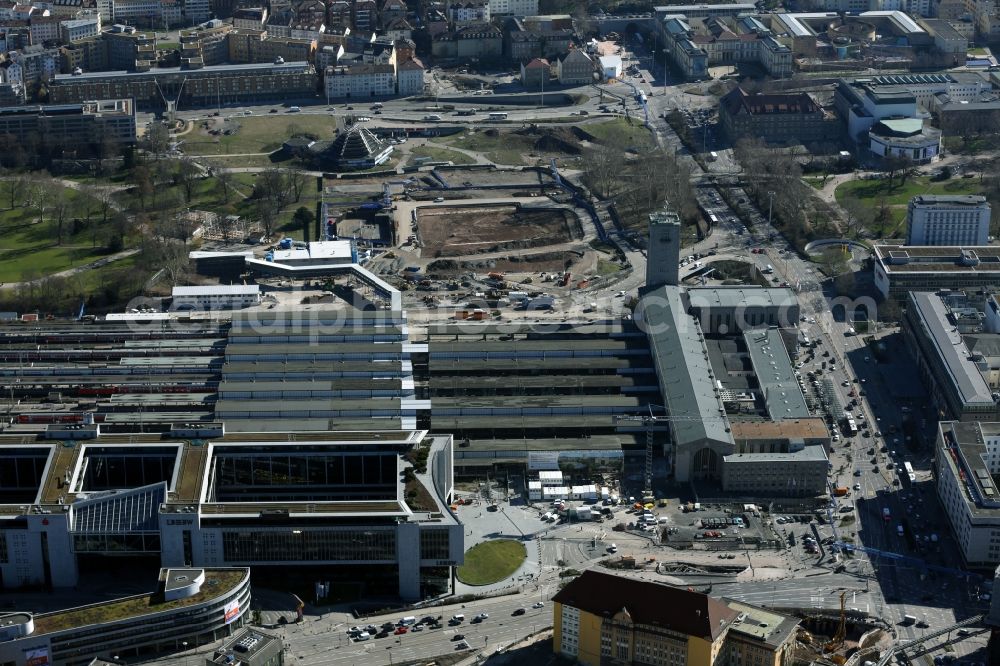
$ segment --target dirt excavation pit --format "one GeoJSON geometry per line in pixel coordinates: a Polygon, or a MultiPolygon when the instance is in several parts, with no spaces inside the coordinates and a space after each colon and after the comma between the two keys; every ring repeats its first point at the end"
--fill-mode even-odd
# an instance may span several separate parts
{"type": "Polygon", "coordinates": [[[541,247],[574,241],[583,237],[582,225],[571,211],[557,208],[526,208],[516,204],[507,205],[428,207],[417,209],[418,234],[423,248],[422,256],[428,258],[472,256],[488,253],[505,253],[512,250],[541,247]]]}

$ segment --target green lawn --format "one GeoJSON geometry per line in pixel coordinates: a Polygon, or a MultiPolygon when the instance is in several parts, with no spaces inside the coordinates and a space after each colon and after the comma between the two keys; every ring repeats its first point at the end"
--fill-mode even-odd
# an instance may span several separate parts
{"type": "Polygon", "coordinates": [[[884,197],[889,205],[907,205],[913,196],[921,194],[980,194],[982,189],[978,179],[955,178],[945,181],[933,182],[927,177],[910,178],[904,186],[897,186],[888,191],[885,180],[857,180],[845,182],[838,186],[835,192],[836,200],[842,204],[851,199],[866,201],[876,204],[884,197]]]}
{"type": "Polygon", "coordinates": [[[225,128],[237,129],[232,135],[210,135],[198,123],[191,132],[177,138],[184,140],[182,150],[189,155],[220,155],[254,153],[270,153],[280,148],[283,141],[298,133],[306,133],[314,135],[321,139],[333,139],[336,120],[327,115],[299,114],[289,114],[281,107],[279,113],[259,116],[235,117],[225,123],[225,128]]]}
{"type": "Polygon", "coordinates": [[[427,145],[415,146],[410,152],[412,156],[410,160],[410,164],[414,164],[414,159],[424,157],[428,158],[432,161],[449,161],[456,165],[474,164],[475,160],[471,157],[463,153],[445,148],[438,147],[427,145]]]}
{"type": "Polygon", "coordinates": [[[488,585],[505,579],[513,574],[526,559],[526,549],[522,543],[512,540],[497,540],[480,543],[469,550],[465,554],[465,563],[458,568],[457,575],[459,580],[468,585],[488,585]]]}
{"type": "Polygon", "coordinates": [[[585,124],[582,129],[593,136],[597,142],[607,146],[615,146],[624,149],[635,149],[640,150],[652,147],[655,143],[655,139],[649,130],[645,128],[640,120],[634,118],[631,124],[623,117],[610,120],[585,124]]]}
{"type": "Polygon", "coordinates": [[[857,180],[845,182],[838,186],[835,192],[836,199],[842,206],[855,201],[870,209],[876,209],[882,205],[883,197],[889,209],[890,219],[884,226],[877,221],[872,224],[869,230],[881,237],[888,238],[897,237],[904,232],[908,204],[912,197],[921,194],[947,194],[956,195],[981,193],[982,189],[978,179],[955,178],[945,181],[932,181],[926,176],[909,179],[906,184],[888,189],[884,180],[857,180]]]}
{"type": "Polygon", "coordinates": [[[74,226],[73,219],[84,217],[84,211],[88,206],[95,212],[98,204],[85,194],[53,184],[48,206],[39,224],[37,210],[17,205],[13,209],[9,208],[8,190],[10,182],[0,183],[0,282],[13,282],[28,278],[33,279],[91,262],[105,255],[103,247],[107,235],[99,227],[100,222],[96,218],[87,229],[80,222],[74,226]],[[65,216],[62,244],[58,243],[56,223],[52,218],[51,207],[57,199],[69,201],[71,205],[65,216]]]}
{"type": "Polygon", "coordinates": [[[530,144],[523,141],[521,137],[502,131],[495,133],[488,133],[483,131],[475,132],[468,131],[442,138],[441,143],[483,154],[489,160],[496,164],[509,165],[523,165],[526,154],[530,149],[530,144]]]}

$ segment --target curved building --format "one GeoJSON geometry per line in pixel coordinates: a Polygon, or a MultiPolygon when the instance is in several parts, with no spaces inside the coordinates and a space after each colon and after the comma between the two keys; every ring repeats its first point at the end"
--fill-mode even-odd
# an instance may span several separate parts
{"type": "Polygon", "coordinates": [[[188,644],[197,645],[227,637],[242,624],[250,605],[250,573],[248,568],[226,568],[210,569],[179,568],[161,570],[157,591],[45,614],[16,613],[0,616],[0,663],[27,666],[31,664],[77,665],[89,663],[95,657],[127,659],[138,655],[170,652],[188,644]]]}

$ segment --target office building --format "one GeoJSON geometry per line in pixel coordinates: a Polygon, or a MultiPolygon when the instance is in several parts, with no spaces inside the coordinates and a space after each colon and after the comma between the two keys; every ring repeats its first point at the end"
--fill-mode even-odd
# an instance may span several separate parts
{"type": "Polygon", "coordinates": [[[671,211],[659,211],[649,215],[647,256],[645,285],[648,289],[666,285],[679,285],[680,238],[681,224],[679,216],[671,211]]]}
{"type": "Polygon", "coordinates": [[[101,31],[101,22],[99,14],[86,18],[60,21],[60,37],[63,42],[71,43],[98,36],[101,31]]]}
{"type": "Polygon", "coordinates": [[[586,666],[601,666],[607,664],[668,666],[712,666],[718,664],[754,664],[764,666],[789,666],[792,662],[799,619],[740,602],[716,598],[684,588],[591,570],[587,570],[569,583],[553,597],[553,649],[556,654],[586,666]]]}
{"type": "Polygon", "coordinates": [[[725,457],[723,467],[723,485],[728,492],[748,497],[774,496],[791,497],[815,497],[823,494],[826,487],[830,463],[828,455],[830,444],[830,434],[823,419],[816,417],[776,421],[732,421],[733,435],[736,445],[736,452],[725,457]]]}
{"type": "MultiPolygon", "coordinates": [[[[296,432],[295,425],[321,413],[320,403],[348,406],[357,401],[351,379],[317,380],[311,361],[303,378],[268,381],[262,373],[245,380],[230,371],[218,386],[220,412],[253,405],[249,418],[258,432],[229,434],[221,422],[176,423],[162,433],[105,434],[102,424],[77,426],[49,425],[34,437],[22,433],[0,435],[0,452],[6,460],[17,460],[17,472],[8,465],[0,508],[9,518],[0,527],[8,558],[0,563],[4,584],[13,587],[39,585],[49,579],[54,587],[73,587],[80,576],[79,560],[127,566],[128,558],[158,557],[165,568],[252,567],[266,576],[269,570],[294,577],[296,568],[321,566],[332,585],[352,585],[360,595],[389,595],[414,600],[450,590],[452,567],[463,561],[463,529],[448,508],[452,495],[452,438],[410,430],[396,429],[342,432],[296,432]],[[409,461],[426,456],[422,470],[409,461]]],[[[276,341],[290,336],[263,336],[273,344],[235,343],[231,347],[292,347],[276,341]]],[[[227,362],[248,365],[236,348],[227,362]]],[[[280,361],[257,367],[291,367],[280,361]]],[[[387,403],[387,399],[369,398],[366,404],[387,403]]],[[[358,414],[369,425],[380,419],[358,414]]],[[[315,356],[323,357],[324,342],[319,344],[315,356]]],[[[313,356],[305,343],[299,353],[313,356]]]]}
{"type": "Polygon", "coordinates": [[[4,107],[0,109],[0,134],[15,136],[20,142],[32,137],[44,137],[51,143],[68,147],[93,147],[106,141],[118,144],[134,144],[136,139],[135,110],[130,99],[87,101],[79,103],[4,107]]]}
{"type": "Polygon", "coordinates": [[[907,245],[921,246],[925,245],[942,246],[982,246],[988,244],[991,218],[991,207],[984,196],[968,195],[918,195],[911,198],[908,208],[907,223],[907,245]]]}
{"type": "Polygon", "coordinates": [[[275,63],[208,66],[196,69],[158,68],[136,72],[119,71],[56,75],[48,84],[50,100],[57,103],[69,103],[92,99],[109,98],[115,90],[123,97],[133,97],[138,110],[164,109],[168,100],[187,108],[217,107],[221,105],[278,103],[301,98],[312,98],[316,92],[317,76],[312,66],[305,62],[277,62],[275,63]]]}
{"type": "Polygon", "coordinates": [[[996,312],[996,299],[966,295],[960,292],[914,292],[908,294],[902,328],[904,338],[928,390],[934,410],[944,418],[965,421],[1000,421],[1000,334],[988,330],[990,307],[996,312]]]}
{"type": "MultiPolygon", "coordinates": [[[[243,625],[250,610],[250,569],[243,567],[211,568],[162,568],[155,591],[60,611],[42,613],[14,612],[0,615],[0,657],[5,665],[36,666],[40,664],[83,666],[98,658],[119,661],[147,658],[178,649],[183,645],[197,646],[229,636],[243,625]]],[[[22,560],[29,552],[40,559],[44,557],[38,544],[47,544],[46,536],[63,543],[67,535],[61,534],[70,506],[60,505],[68,510],[49,516],[49,510],[40,508],[28,520],[37,528],[32,534],[0,526],[0,542],[5,543],[12,559],[22,560]]],[[[91,501],[77,519],[84,527],[73,536],[77,544],[92,541],[97,530],[121,530],[121,523],[129,521],[130,511],[120,502],[116,513],[103,514],[91,501]]],[[[130,546],[146,538],[137,531],[130,539],[130,546]]],[[[50,565],[57,568],[62,562],[56,561],[50,565]]],[[[139,511],[149,511],[144,505],[139,511]]]]}
{"type": "Polygon", "coordinates": [[[111,69],[131,71],[148,69],[156,59],[153,33],[140,32],[134,27],[127,25],[115,24],[104,30],[102,36],[107,45],[108,57],[108,65],[111,69]]]}
{"type": "Polygon", "coordinates": [[[536,15],[538,12],[538,0],[489,0],[489,7],[491,16],[505,15],[522,16],[536,15]]]}
{"type": "Polygon", "coordinates": [[[358,65],[328,67],[324,74],[324,82],[327,98],[334,99],[366,100],[381,97],[390,97],[396,94],[395,67],[390,64],[356,64],[358,65]]]}
{"type": "Polygon", "coordinates": [[[760,138],[767,142],[785,145],[798,143],[807,144],[838,141],[840,126],[834,114],[826,110],[808,93],[780,94],[748,94],[741,87],[737,87],[720,100],[719,109],[722,128],[734,142],[745,137],[760,138]]]}
{"type": "Polygon", "coordinates": [[[1000,485],[997,480],[1000,469],[1000,422],[939,422],[934,459],[936,489],[950,529],[966,567],[974,569],[991,568],[1000,563],[1000,485]]]}
{"type": "Polygon", "coordinates": [[[873,258],[874,284],[883,296],[903,300],[909,291],[933,291],[941,289],[968,290],[995,288],[1000,282],[1000,246],[938,246],[874,245],[873,258]]]}
{"type": "Polygon", "coordinates": [[[261,300],[260,285],[237,285],[175,286],[172,290],[172,310],[220,310],[244,308],[259,304],[261,300]]]}

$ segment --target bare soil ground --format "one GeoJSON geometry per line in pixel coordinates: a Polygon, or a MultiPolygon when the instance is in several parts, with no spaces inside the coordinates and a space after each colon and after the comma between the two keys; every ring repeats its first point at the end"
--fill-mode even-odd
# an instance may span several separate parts
{"type": "Polygon", "coordinates": [[[423,248],[422,256],[430,258],[466,256],[565,243],[583,237],[579,222],[570,212],[559,209],[526,209],[512,205],[497,206],[421,208],[418,214],[418,232],[423,248]]]}

